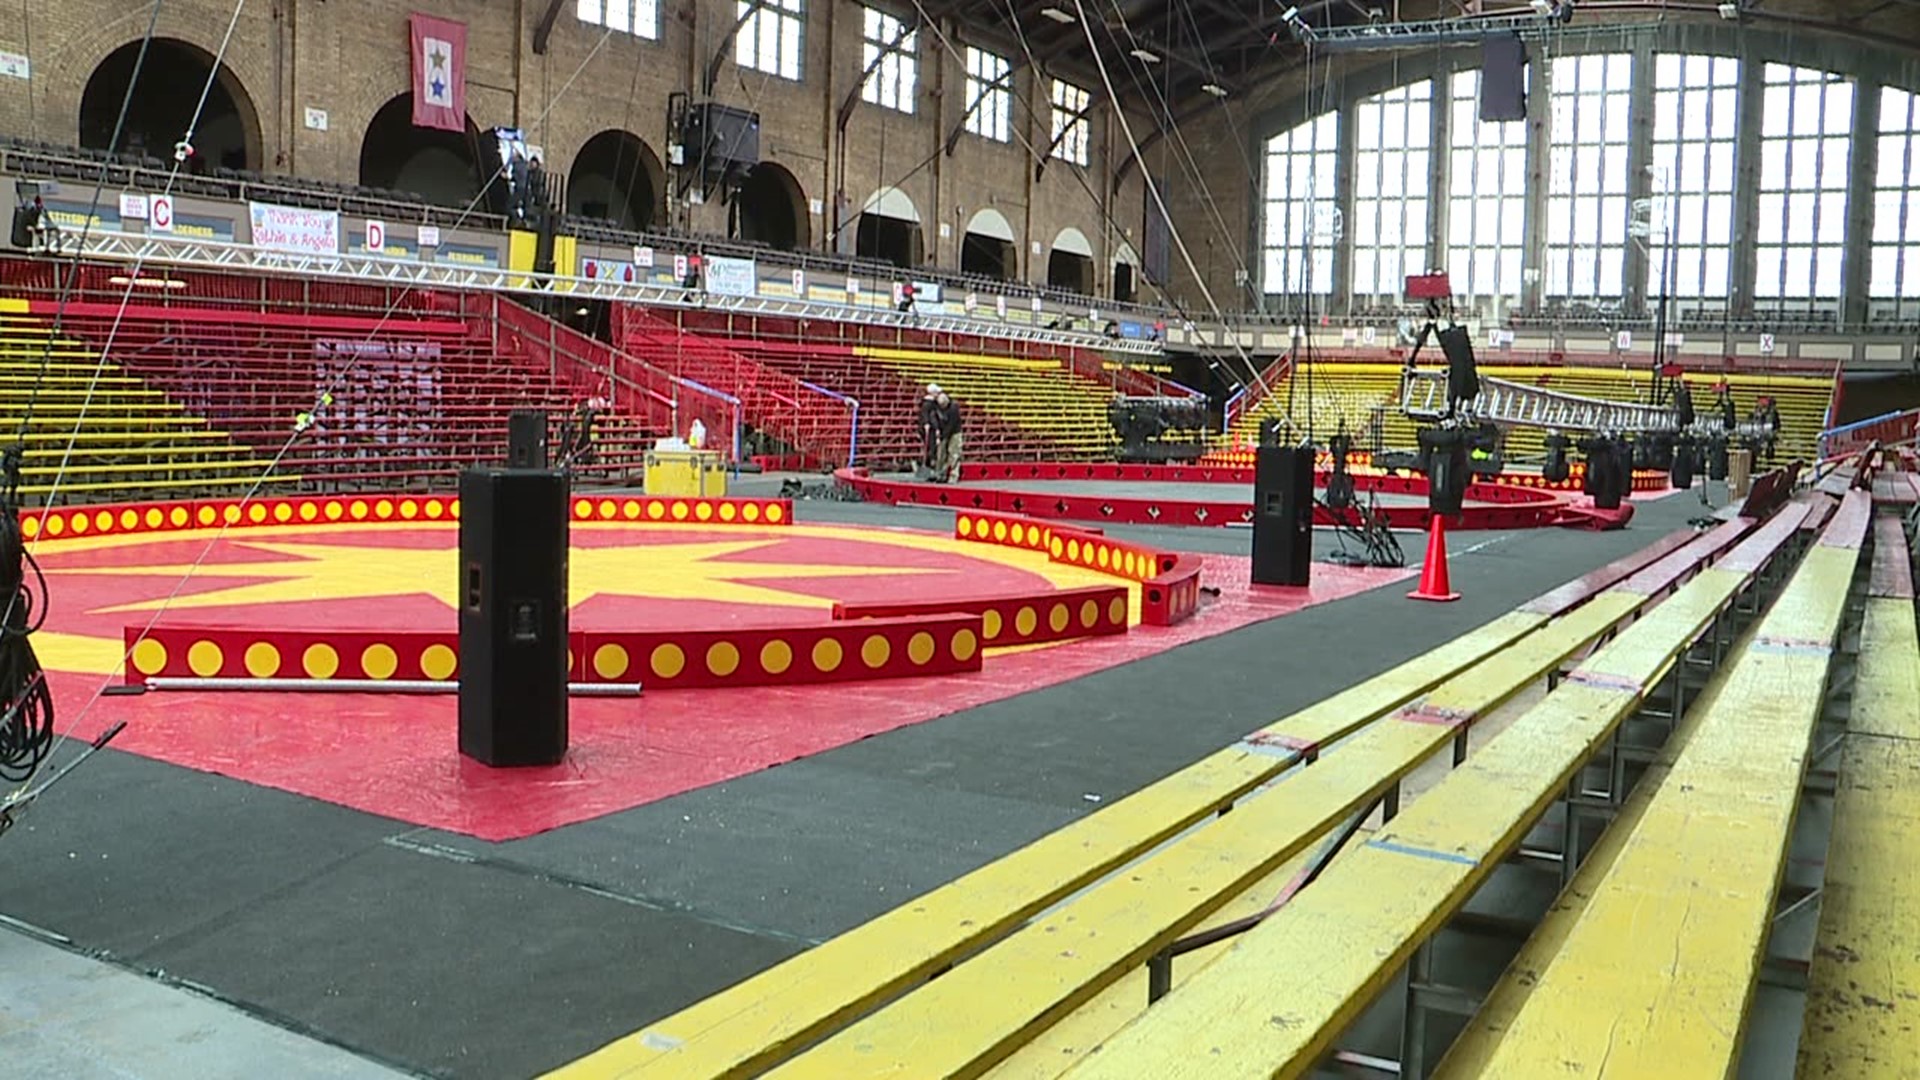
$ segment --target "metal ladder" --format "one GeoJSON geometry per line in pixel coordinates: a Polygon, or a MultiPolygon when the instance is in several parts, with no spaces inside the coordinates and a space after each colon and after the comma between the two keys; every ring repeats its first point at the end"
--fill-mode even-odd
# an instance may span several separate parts
{"type": "MultiPolygon", "coordinates": [[[[1682,432],[1671,407],[1605,400],[1552,391],[1541,387],[1481,376],[1479,394],[1464,412],[1464,419],[1493,423],[1505,427],[1531,427],[1569,433],[1682,432]]],[[[1401,409],[1409,418],[1438,421],[1447,415],[1448,374],[1443,370],[1412,370],[1403,375],[1401,409]]],[[[1723,435],[1736,439],[1763,440],[1776,434],[1762,425],[1743,422],[1728,430],[1717,413],[1700,412],[1685,432],[1699,439],[1723,435]]]]}
{"type": "MultiPolygon", "coordinates": [[[[1505,426],[1533,427],[1572,432],[1677,431],[1673,412],[1665,406],[1609,401],[1553,391],[1546,388],[1481,376],[1479,394],[1465,409],[1472,418],[1505,426]]],[[[1440,370],[1412,370],[1403,376],[1401,407],[1409,417],[1434,421],[1448,414],[1448,374],[1440,370]]]]}

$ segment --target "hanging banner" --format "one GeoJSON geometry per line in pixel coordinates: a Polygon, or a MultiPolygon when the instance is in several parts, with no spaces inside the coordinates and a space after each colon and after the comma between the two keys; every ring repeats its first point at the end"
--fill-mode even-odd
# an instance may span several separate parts
{"type": "Polygon", "coordinates": [[[412,67],[414,75],[412,121],[415,126],[464,133],[466,129],[464,68],[467,29],[462,23],[415,13],[410,15],[412,67]]]}
{"type": "Polygon", "coordinates": [[[708,256],[705,261],[705,288],[709,294],[748,297],[755,296],[757,291],[756,265],[754,260],[715,256],[708,256]]]}
{"type": "Polygon", "coordinates": [[[254,246],[263,249],[309,255],[334,255],[340,252],[339,212],[249,202],[251,239],[254,246]]]}

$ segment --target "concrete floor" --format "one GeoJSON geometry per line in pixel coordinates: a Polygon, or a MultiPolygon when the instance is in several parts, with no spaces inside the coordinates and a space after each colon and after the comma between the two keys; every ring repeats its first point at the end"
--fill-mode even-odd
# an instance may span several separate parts
{"type": "MultiPolygon", "coordinates": [[[[1414,605],[1389,588],[1222,635],[1076,681],[881,735],[764,772],[521,841],[491,845],[109,751],[78,771],[0,842],[0,914],[43,930],[39,940],[0,930],[0,1061],[5,1075],[158,1078],[236,1075],[287,1077],[382,1076],[523,1077],[557,1065],[991,860],[1205,755],[1263,724],[1436,646],[1558,584],[1648,543],[1701,513],[1694,498],[1645,504],[1631,531],[1479,533],[1453,551],[1452,582],[1467,598],[1453,605],[1414,605]]],[[[800,520],[950,529],[952,512],[805,500],[800,520]]],[[[1115,527],[1114,534],[1189,550],[1246,553],[1246,531],[1115,527]]],[[[1550,894],[1521,885],[1488,901],[1520,909],[1544,905],[1550,894]]],[[[1771,1048],[1749,1079],[1786,1075],[1771,1048]]],[[[1797,1021],[1763,1011],[1761,1027],[1797,1033],[1797,1021]]],[[[741,492],[777,488],[778,476],[745,480],[741,492]]]]}

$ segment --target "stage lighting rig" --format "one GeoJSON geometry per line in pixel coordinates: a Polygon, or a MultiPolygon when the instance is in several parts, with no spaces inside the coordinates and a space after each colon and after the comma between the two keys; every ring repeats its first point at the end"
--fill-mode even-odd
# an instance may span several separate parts
{"type": "Polygon", "coordinates": [[[1349,26],[1315,28],[1307,23],[1296,6],[1287,6],[1280,18],[1298,42],[1320,52],[1388,51],[1481,42],[1494,37],[1537,36],[1571,20],[1575,6],[1572,0],[1529,0],[1529,11],[1518,14],[1405,22],[1375,21],[1349,26]]]}

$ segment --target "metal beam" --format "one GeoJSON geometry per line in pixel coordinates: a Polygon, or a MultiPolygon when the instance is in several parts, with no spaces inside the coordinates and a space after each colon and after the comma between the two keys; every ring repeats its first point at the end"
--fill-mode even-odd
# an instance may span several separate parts
{"type": "Polygon", "coordinates": [[[709,97],[713,94],[720,70],[740,31],[751,17],[760,11],[770,9],[767,0],[746,0],[746,7],[738,16],[730,28],[718,41],[705,71],[702,88],[702,95],[709,97]]]}
{"type": "Polygon", "coordinates": [[[844,131],[859,101],[867,82],[887,56],[896,53],[904,41],[919,29],[918,16],[910,16],[901,21],[899,30],[887,44],[876,52],[874,58],[866,64],[860,76],[850,88],[836,113],[836,132],[844,131]]]}
{"type": "Polygon", "coordinates": [[[550,0],[549,4],[536,24],[532,40],[532,51],[537,55],[545,55],[559,14],[567,0],[550,0]]]}

